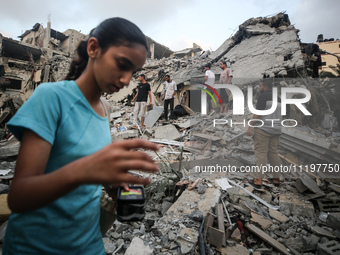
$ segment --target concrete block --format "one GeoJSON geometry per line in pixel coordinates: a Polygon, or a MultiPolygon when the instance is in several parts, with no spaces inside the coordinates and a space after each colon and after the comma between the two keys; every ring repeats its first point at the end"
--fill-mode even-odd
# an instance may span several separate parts
{"type": "Polygon", "coordinates": [[[317,250],[319,255],[336,255],[340,254],[340,245],[338,241],[332,240],[332,241],[325,243],[320,243],[318,244],[318,248],[317,250]]]}
{"type": "Polygon", "coordinates": [[[328,226],[336,230],[340,231],[340,213],[330,213],[327,218],[327,222],[326,220],[328,226]]]}

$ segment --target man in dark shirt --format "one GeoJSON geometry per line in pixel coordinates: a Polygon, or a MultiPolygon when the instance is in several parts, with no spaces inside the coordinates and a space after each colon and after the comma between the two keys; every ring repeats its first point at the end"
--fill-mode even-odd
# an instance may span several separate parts
{"type": "MultiPolygon", "coordinates": [[[[280,167],[280,160],[278,152],[278,148],[281,131],[281,123],[282,119],[281,112],[281,103],[278,97],[277,108],[273,113],[266,115],[258,115],[254,114],[251,122],[245,135],[252,136],[253,127],[250,126],[259,126],[254,128],[254,132],[253,136],[254,140],[254,145],[256,160],[257,170],[254,181],[254,185],[261,186],[264,175],[263,168],[269,163],[271,167],[280,167]]],[[[269,80],[263,80],[260,82],[259,89],[260,95],[257,102],[256,109],[259,110],[266,110],[271,109],[273,103],[272,84],[269,80]]],[[[273,171],[273,176],[272,180],[275,185],[279,185],[279,171],[273,171]]]]}
{"type": "Polygon", "coordinates": [[[141,118],[141,127],[145,126],[144,125],[145,115],[145,109],[147,102],[147,98],[149,94],[149,104],[151,107],[152,103],[152,98],[151,93],[150,84],[145,81],[145,76],[146,75],[142,74],[138,78],[140,82],[138,86],[138,91],[136,95],[132,100],[131,102],[133,102],[136,100],[134,111],[134,120],[137,125],[138,121],[137,123],[137,117],[140,116],[141,118]]]}

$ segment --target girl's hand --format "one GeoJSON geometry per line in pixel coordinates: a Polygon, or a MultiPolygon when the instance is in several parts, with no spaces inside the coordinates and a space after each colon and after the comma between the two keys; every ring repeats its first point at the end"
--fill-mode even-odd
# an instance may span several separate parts
{"type": "Polygon", "coordinates": [[[138,170],[150,172],[158,172],[159,168],[158,167],[147,153],[140,151],[136,151],[136,149],[143,149],[158,150],[158,146],[154,143],[140,139],[135,139],[131,140],[118,141],[109,145],[97,152],[83,159],[84,166],[83,171],[80,172],[80,182],[90,184],[96,183],[99,184],[110,184],[117,187],[124,183],[128,183],[141,184],[145,185],[150,184],[150,180],[146,178],[142,178],[128,173],[128,170],[138,170]]]}

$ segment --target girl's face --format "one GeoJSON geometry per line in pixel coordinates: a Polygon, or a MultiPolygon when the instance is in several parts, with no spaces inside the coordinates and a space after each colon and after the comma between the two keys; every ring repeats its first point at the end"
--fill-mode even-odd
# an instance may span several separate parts
{"type": "Polygon", "coordinates": [[[128,86],[134,72],[142,68],[145,62],[147,55],[146,50],[144,46],[139,44],[134,44],[131,46],[112,46],[107,49],[105,53],[100,52],[98,56],[94,59],[94,73],[95,79],[100,89],[106,93],[111,94],[118,91],[125,86],[128,86]]]}

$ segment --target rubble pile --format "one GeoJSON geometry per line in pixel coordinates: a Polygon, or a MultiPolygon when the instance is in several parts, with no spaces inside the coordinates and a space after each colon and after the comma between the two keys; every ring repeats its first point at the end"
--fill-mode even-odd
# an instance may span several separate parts
{"type": "MultiPolygon", "coordinates": [[[[238,31],[214,52],[207,52],[186,58],[176,58],[148,59],[141,72],[134,76],[129,86],[112,95],[104,95],[111,104],[110,120],[112,141],[140,137],[161,145],[159,152],[147,152],[161,167],[160,174],[144,174],[154,181],[146,190],[145,220],[136,222],[115,222],[103,238],[106,254],[313,254],[337,254],[340,248],[340,182],[339,175],[340,136],[339,129],[340,109],[337,101],[340,93],[337,79],[311,79],[311,58],[302,48],[295,28],[291,25],[287,14],[280,13],[272,17],[249,19],[240,26],[238,31]],[[279,187],[272,185],[268,176],[260,190],[249,183],[254,177],[252,172],[242,171],[256,165],[252,138],[244,135],[247,127],[241,124],[251,119],[253,115],[246,107],[243,115],[234,115],[231,110],[227,113],[218,113],[219,109],[214,109],[209,115],[201,115],[198,109],[192,109],[196,85],[204,81],[203,66],[209,63],[216,76],[216,84],[221,73],[219,63],[226,60],[233,71],[233,84],[239,87],[246,94],[248,86],[253,87],[252,97],[256,103],[258,81],[262,78],[272,78],[280,94],[282,88],[307,88],[311,94],[311,100],[304,105],[313,116],[305,116],[295,105],[291,105],[285,118],[297,120],[298,127],[284,127],[280,142],[280,156],[283,169],[290,169],[280,175],[281,183],[279,187]],[[145,120],[146,127],[141,128],[138,124],[133,122],[133,107],[131,100],[136,92],[138,77],[141,73],[145,74],[146,80],[151,86],[154,108],[148,111],[145,120]],[[171,121],[163,121],[163,103],[161,99],[166,73],[178,84],[178,94],[174,105],[182,105],[188,114],[171,121]],[[323,164],[332,165],[334,171],[317,171],[323,164]],[[213,124],[215,119],[220,120],[218,125],[213,124]]],[[[8,132],[5,124],[26,99],[27,95],[41,82],[62,80],[66,75],[71,60],[66,53],[50,57],[42,66],[35,62],[35,73],[21,90],[2,89],[0,93],[0,161],[0,193],[3,199],[7,196],[14,170],[19,144],[8,132]]],[[[302,98],[306,95],[288,92],[287,99],[302,98]]],[[[3,238],[5,222],[0,228],[0,242],[3,238]]],[[[0,215],[5,221],[9,211],[0,215]]],[[[141,174],[136,169],[133,174],[141,174]]]]}

